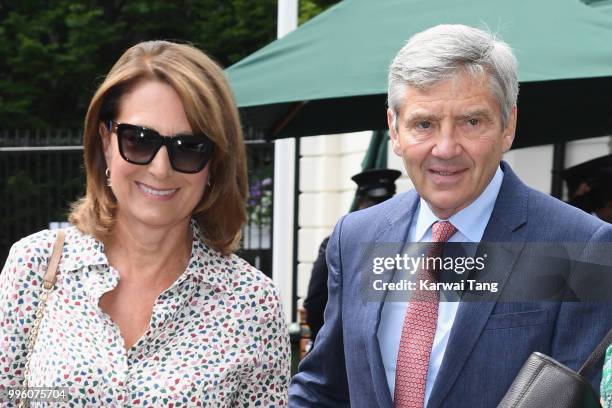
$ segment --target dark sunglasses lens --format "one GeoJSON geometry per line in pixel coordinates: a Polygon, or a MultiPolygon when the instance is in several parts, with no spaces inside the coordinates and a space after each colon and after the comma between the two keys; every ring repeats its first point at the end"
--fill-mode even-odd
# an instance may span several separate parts
{"type": "Polygon", "coordinates": [[[181,136],[173,139],[173,153],[171,156],[172,164],[175,169],[182,172],[193,173],[198,172],[204,168],[210,159],[213,149],[213,144],[208,138],[199,136],[181,136]]]}
{"type": "Polygon", "coordinates": [[[147,164],[152,160],[159,146],[159,136],[146,130],[146,129],[135,127],[127,127],[119,126],[117,132],[119,138],[121,150],[120,151],[126,160],[136,164],[147,164]]]}

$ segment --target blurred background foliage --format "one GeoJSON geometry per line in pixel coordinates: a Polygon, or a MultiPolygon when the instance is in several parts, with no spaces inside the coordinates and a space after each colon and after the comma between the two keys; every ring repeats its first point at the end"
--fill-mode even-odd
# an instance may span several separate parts
{"type": "MultiPolygon", "coordinates": [[[[19,1],[0,1],[0,129],[80,128],[90,98],[108,70],[125,49],[143,40],[166,39],[192,43],[226,67],[276,39],[277,0],[180,0],[176,1],[138,0],[129,1],[111,0],[76,1],[72,0],[23,0],[19,1]]],[[[339,0],[300,0],[300,24],[315,16],[339,0]]]]}
{"type": "MultiPolygon", "coordinates": [[[[0,148],[19,146],[60,146],[81,145],[81,128],[89,100],[111,66],[127,48],[143,40],[163,39],[193,43],[225,68],[276,39],[277,0],[179,0],[175,1],[141,0],[24,0],[14,1],[0,0],[0,148]]],[[[0,217],[4,233],[0,235],[0,267],[4,261],[13,242],[42,228],[47,228],[51,221],[65,221],[69,204],[83,193],[85,179],[80,150],[27,151],[0,151],[0,217]]],[[[250,222],[269,226],[271,219],[271,206],[273,159],[269,146],[257,145],[249,147],[250,198],[247,207],[250,222]]],[[[300,0],[300,25],[339,0],[300,0]]],[[[261,267],[269,273],[271,269],[262,261],[261,267]]],[[[254,234],[257,242],[261,241],[261,233],[254,234]]]]}

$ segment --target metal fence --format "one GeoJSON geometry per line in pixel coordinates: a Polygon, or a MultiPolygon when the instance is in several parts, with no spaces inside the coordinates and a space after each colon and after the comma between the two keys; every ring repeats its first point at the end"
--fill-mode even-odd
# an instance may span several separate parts
{"type": "MultiPolygon", "coordinates": [[[[82,130],[63,130],[25,131],[0,131],[0,215],[2,222],[2,233],[0,237],[0,261],[3,265],[12,244],[21,238],[35,232],[66,221],[70,204],[84,194],[85,178],[82,160],[82,130]]],[[[274,147],[272,143],[249,140],[246,145],[249,170],[250,195],[247,209],[249,216],[248,221],[243,230],[243,242],[239,254],[267,274],[271,275],[271,267],[273,167],[274,147]]]]}
{"type": "Polygon", "coordinates": [[[246,140],[247,154],[247,163],[249,171],[249,197],[247,203],[248,220],[242,231],[242,242],[241,249],[238,254],[269,276],[272,277],[272,231],[273,209],[274,171],[274,144],[270,142],[246,140]]]}

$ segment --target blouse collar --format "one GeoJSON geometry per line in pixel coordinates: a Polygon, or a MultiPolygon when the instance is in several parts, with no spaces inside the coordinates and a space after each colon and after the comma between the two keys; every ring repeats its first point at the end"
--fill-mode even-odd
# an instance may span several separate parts
{"type": "MultiPolygon", "coordinates": [[[[197,222],[192,219],[190,224],[192,231],[192,245],[191,254],[185,271],[172,286],[177,285],[189,278],[209,284],[218,291],[228,291],[230,274],[237,259],[236,255],[225,256],[205,244],[201,230],[197,222]]],[[[97,266],[110,267],[105,252],[103,243],[91,235],[82,233],[75,227],[69,227],[66,231],[65,242],[59,266],[60,271],[75,272],[85,267],[97,266]]]]}

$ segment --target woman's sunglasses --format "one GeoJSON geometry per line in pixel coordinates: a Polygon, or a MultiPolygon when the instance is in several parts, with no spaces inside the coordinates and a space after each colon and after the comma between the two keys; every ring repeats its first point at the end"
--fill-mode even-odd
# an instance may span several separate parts
{"type": "Polygon", "coordinates": [[[117,134],[120,154],[124,160],[132,164],[143,165],[149,164],[162,146],[166,146],[171,166],[175,171],[185,173],[197,173],[204,168],[212,156],[214,145],[206,135],[185,135],[163,136],[154,130],[139,126],[109,121],[109,131],[117,134]]]}

